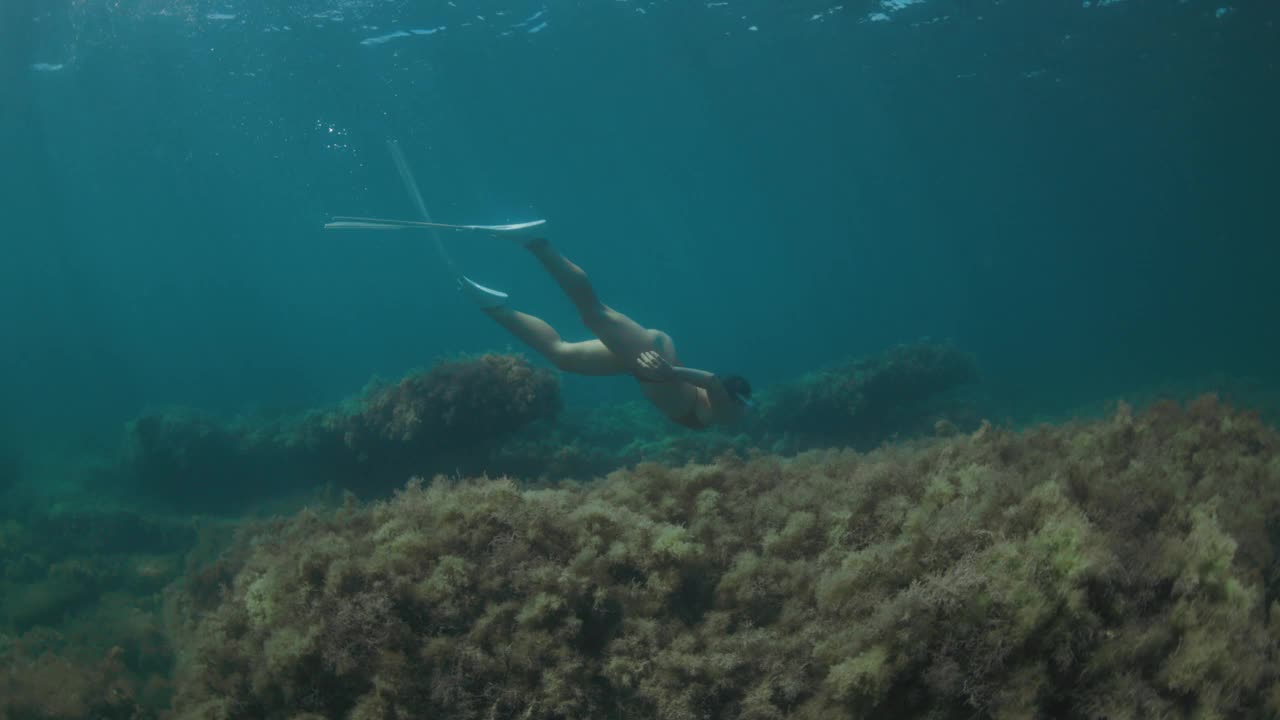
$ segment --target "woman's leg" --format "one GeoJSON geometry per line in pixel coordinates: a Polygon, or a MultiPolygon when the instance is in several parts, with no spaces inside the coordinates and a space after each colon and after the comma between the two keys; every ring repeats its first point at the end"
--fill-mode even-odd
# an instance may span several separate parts
{"type": "Polygon", "coordinates": [[[602,313],[606,309],[598,297],[586,273],[578,266],[567,259],[545,239],[539,238],[525,243],[525,247],[535,256],[573,303],[585,321],[602,313]]]}
{"type": "Polygon", "coordinates": [[[654,335],[627,316],[605,305],[598,297],[586,273],[578,266],[567,259],[545,239],[535,239],[524,244],[534,255],[575,305],[584,323],[614,354],[631,362],[643,351],[654,349],[654,335]]]}
{"type": "MultiPolygon", "coordinates": [[[[602,303],[585,272],[566,258],[544,238],[524,239],[501,235],[517,241],[534,255],[573,303],[585,324],[599,339],[580,343],[565,343],[552,327],[540,319],[505,307],[507,294],[480,285],[465,277],[460,278],[461,286],[483,310],[517,337],[566,371],[594,375],[629,373],[633,371],[635,359],[643,352],[654,349],[657,345],[656,334],[602,303]]],[[[667,359],[674,361],[674,353],[667,359]]]]}
{"type": "Polygon", "coordinates": [[[613,375],[625,372],[625,367],[600,340],[580,342],[565,342],[551,326],[540,318],[502,306],[483,308],[484,312],[531,348],[549,360],[558,368],[566,372],[587,375],[613,375]]]}

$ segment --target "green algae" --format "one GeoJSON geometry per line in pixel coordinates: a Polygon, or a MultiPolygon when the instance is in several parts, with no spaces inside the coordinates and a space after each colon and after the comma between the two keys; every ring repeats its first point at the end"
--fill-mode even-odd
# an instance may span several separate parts
{"type": "Polygon", "coordinates": [[[372,382],[359,397],[340,405],[285,419],[242,418],[224,422],[199,411],[179,409],[142,416],[129,423],[126,453],[117,475],[141,496],[169,507],[203,513],[242,511],[248,504],[328,485],[372,495],[386,494],[413,475],[440,472],[484,473],[491,449],[510,434],[536,420],[553,418],[560,409],[559,381],[549,370],[532,367],[522,356],[487,354],[446,360],[390,383],[372,382]]]}
{"type": "Polygon", "coordinates": [[[179,643],[175,708],[178,717],[409,716],[569,718],[831,717],[1264,717],[1276,714],[1277,640],[1268,629],[1276,567],[1266,520],[1280,512],[1280,440],[1252,416],[1233,413],[1207,398],[1185,409],[1163,404],[1135,417],[1126,407],[1110,421],[1010,433],[985,426],[975,434],[861,454],[832,451],[670,468],[647,463],[590,485],[528,490],[506,480],[412,483],[393,499],[282,522],[242,540],[228,588],[215,600],[189,589],[174,596],[186,632],[179,643]]]}

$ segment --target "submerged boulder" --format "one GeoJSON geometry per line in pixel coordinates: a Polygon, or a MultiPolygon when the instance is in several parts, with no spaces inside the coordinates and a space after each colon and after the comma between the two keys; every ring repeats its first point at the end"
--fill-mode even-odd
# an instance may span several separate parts
{"type": "Polygon", "coordinates": [[[669,468],[647,463],[590,485],[525,490],[508,480],[413,483],[390,500],[323,513],[309,512],[245,533],[220,565],[218,590],[196,583],[175,595],[173,618],[180,628],[175,717],[354,717],[546,718],[627,716],[636,718],[1025,717],[1266,717],[1280,712],[1280,640],[1269,628],[1278,580],[1272,522],[1280,513],[1280,435],[1208,397],[1186,408],[1161,404],[1137,416],[1123,406],[1110,421],[1010,432],[984,426],[974,433],[870,452],[828,451],[669,468]]]}
{"type": "Polygon", "coordinates": [[[972,356],[946,344],[920,343],[896,346],[876,356],[849,359],[776,386],[762,394],[755,430],[791,451],[816,447],[849,446],[867,449],[898,435],[928,435],[942,417],[935,404],[951,390],[979,381],[978,365],[972,356]]]}
{"type": "Polygon", "coordinates": [[[225,422],[199,412],[175,411],[144,416],[129,424],[124,476],[147,498],[193,511],[213,512],[238,509],[251,502],[328,484],[363,493],[381,493],[403,484],[410,476],[460,472],[484,473],[483,459],[512,432],[536,420],[554,417],[560,409],[559,379],[549,370],[537,368],[520,356],[488,354],[445,361],[393,383],[371,385],[361,396],[338,407],[284,420],[246,418],[225,422]]]}

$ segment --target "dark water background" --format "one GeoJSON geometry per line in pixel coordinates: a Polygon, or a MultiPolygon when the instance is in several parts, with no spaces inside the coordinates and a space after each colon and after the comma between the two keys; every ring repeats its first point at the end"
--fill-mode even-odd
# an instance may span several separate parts
{"type": "MultiPolygon", "coordinates": [[[[392,377],[446,354],[505,348],[514,342],[461,299],[424,236],[322,233],[330,214],[413,217],[384,145],[389,136],[401,140],[437,219],[488,223],[547,216],[558,244],[593,275],[606,302],[673,335],[687,364],[744,373],[760,386],[897,342],[944,337],[979,356],[987,389],[1015,416],[1075,407],[1154,385],[1227,373],[1277,387],[1280,163],[1280,10],[1274,2],[999,2],[931,0],[897,10],[874,2],[591,2],[308,2],[296,3],[8,0],[3,11],[0,201],[0,423],[7,438],[110,443],[124,421],[149,406],[181,404],[223,412],[298,410],[355,393],[374,373],[392,377]],[[361,44],[392,32],[443,27],[439,32],[361,44]]],[[[480,281],[511,291],[515,307],[545,316],[573,339],[582,336],[569,306],[526,254],[488,241],[451,239],[460,263],[480,281]]],[[[567,380],[572,403],[633,397],[626,380],[567,380]]]]}

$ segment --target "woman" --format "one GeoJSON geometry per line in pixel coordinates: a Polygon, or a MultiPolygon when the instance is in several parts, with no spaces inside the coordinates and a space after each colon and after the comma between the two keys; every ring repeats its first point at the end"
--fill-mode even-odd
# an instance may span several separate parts
{"type": "Polygon", "coordinates": [[[597,339],[579,342],[565,342],[551,325],[537,317],[507,307],[507,294],[481,285],[461,275],[459,285],[485,313],[564,372],[595,376],[629,374],[635,376],[645,397],[674,422],[693,429],[734,422],[741,418],[750,404],[751,387],[745,379],[737,375],[721,376],[679,365],[672,339],[662,331],[644,328],[629,317],[601,303],[585,272],[567,259],[545,239],[517,232],[495,232],[496,236],[516,240],[539,260],[578,309],[581,319],[597,339]]]}

